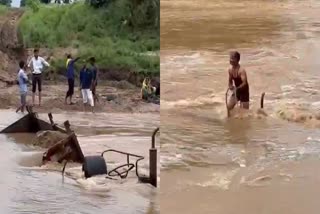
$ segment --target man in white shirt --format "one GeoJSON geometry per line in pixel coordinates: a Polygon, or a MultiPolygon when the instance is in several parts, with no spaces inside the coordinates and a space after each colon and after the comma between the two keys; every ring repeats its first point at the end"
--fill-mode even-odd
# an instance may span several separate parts
{"type": "Polygon", "coordinates": [[[42,73],[44,66],[44,65],[48,67],[51,65],[43,59],[43,58],[38,55],[40,50],[36,49],[34,51],[34,57],[32,57],[28,64],[28,66],[29,68],[32,64],[32,89],[33,95],[32,93],[32,98],[33,106],[35,103],[35,99],[36,87],[38,83],[39,99],[39,106],[41,105],[41,101],[42,79],[42,73]]]}

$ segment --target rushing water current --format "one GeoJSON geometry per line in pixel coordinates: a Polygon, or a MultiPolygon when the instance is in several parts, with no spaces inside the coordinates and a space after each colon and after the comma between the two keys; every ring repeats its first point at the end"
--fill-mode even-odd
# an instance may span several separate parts
{"type": "MultiPolygon", "coordinates": [[[[62,165],[52,163],[44,166],[40,166],[43,149],[32,146],[35,136],[31,134],[0,134],[0,168],[1,172],[0,181],[0,213],[7,214],[29,213],[34,214],[103,214],[107,213],[122,214],[134,213],[149,214],[159,213],[159,208],[157,196],[157,189],[147,184],[140,184],[134,172],[130,172],[128,179],[113,181],[100,176],[84,179],[80,165],[73,164],[67,165],[66,174],[63,180],[61,174],[62,165]]],[[[100,155],[105,149],[114,149],[139,155],[146,157],[138,168],[142,174],[148,174],[149,166],[149,149],[151,145],[151,136],[154,129],[159,126],[159,115],[153,114],[106,114],[65,113],[61,114],[53,114],[54,121],[61,125],[65,120],[69,120],[78,137],[79,142],[85,156],[90,155],[100,155]]],[[[0,129],[4,128],[21,117],[13,111],[0,110],[0,129]]],[[[126,156],[112,155],[106,157],[108,167],[126,163],[126,156]]],[[[39,114],[40,118],[47,120],[47,116],[39,114]]]]}
{"type": "Polygon", "coordinates": [[[281,213],[285,214],[318,213],[320,206],[318,202],[320,178],[318,167],[320,163],[320,92],[320,59],[320,24],[319,20],[320,2],[313,0],[286,0],[280,1],[248,0],[243,1],[225,0],[161,0],[161,82],[162,86],[161,109],[161,212],[168,214],[175,213],[196,214],[246,214],[281,213]],[[250,112],[244,112],[236,109],[228,119],[225,104],[229,62],[229,53],[232,49],[241,52],[241,65],[246,69],[250,88],[250,112]],[[266,92],[264,114],[258,111],[262,92],[266,92]]]}

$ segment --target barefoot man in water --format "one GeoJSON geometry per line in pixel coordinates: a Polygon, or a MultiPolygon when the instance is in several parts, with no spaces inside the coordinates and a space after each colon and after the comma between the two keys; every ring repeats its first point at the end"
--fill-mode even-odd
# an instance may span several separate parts
{"type": "Polygon", "coordinates": [[[245,69],[239,64],[240,58],[240,53],[236,51],[230,53],[230,62],[231,66],[228,70],[229,77],[228,84],[229,89],[234,91],[227,105],[228,111],[232,110],[234,108],[238,101],[240,101],[240,107],[245,109],[249,109],[249,85],[247,79],[247,75],[245,69]]]}

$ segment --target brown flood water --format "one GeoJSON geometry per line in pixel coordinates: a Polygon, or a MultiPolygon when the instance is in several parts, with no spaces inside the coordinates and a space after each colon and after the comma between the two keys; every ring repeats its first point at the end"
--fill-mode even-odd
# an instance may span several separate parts
{"type": "MultiPolygon", "coordinates": [[[[51,164],[41,167],[39,165],[43,150],[30,145],[35,136],[28,134],[16,134],[6,135],[0,134],[0,169],[2,173],[0,177],[0,213],[11,214],[23,213],[42,214],[58,213],[69,214],[103,214],[107,213],[122,214],[134,213],[149,214],[155,214],[160,212],[157,194],[158,189],[146,184],[138,183],[135,172],[131,172],[126,180],[114,181],[99,176],[85,180],[82,174],[80,165],[68,164],[64,180],[62,180],[61,172],[62,166],[57,164],[51,164]]],[[[154,129],[159,126],[159,115],[155,114],[95,114],[94,116],[90,113],[62,113],[53,115],[56,123],[62,124],[65,120],[69,120],[78,137],[80,144],[85,155],[98,155],[106,149],[114,149],[144,156],[145,160],[139,165],[140,174],[148,174],[149,166],[149,150],[151,143],[151,135],[154,129]]],[[[0,110],[0,130],[16,120],[21,116],[7,110],[0,110]]],[[[125,163],[126,158],[118,155],[111,155],[106,157],[109,169],[125,163]]],[[[47,120],[47,116],[40,114],[40,118],[47,120]]],[[[159,136],[156,141],[159,142],[159,136]]]]}
{"type": "Polygon", "coordinates": [[[320,164],[320,123],[318,114],[320,107],[320,81],[319,77],[320,63],[320,24],[319,20],[320,2],[315,0],[270,1],[256,0],[234,1],[212,0],[161,0],[161,82],[162,86],[161,109],[161,212],[168,214],[178,213],[191,214],[260,214],[280,213],[284,214],[319,213],[320,175],[318,168],[320,164]],[[246,112],[235,111],[232,118],[226,119],[225,94],[227,83],[228,53],[235,48],[241,53],[241,64],[247,69],[251,98],[251,110],[246,112]],[[267,117],[256,114],[261,92],[266,92],[265,101],[265,110],[267,117]]]}

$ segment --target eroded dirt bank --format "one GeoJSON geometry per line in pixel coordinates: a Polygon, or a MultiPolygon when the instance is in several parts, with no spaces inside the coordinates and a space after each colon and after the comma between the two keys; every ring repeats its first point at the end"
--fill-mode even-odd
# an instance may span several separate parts
{"type": "MultiPolygon", "coordinates": [[[[19,103],[19,89],[15,82],[18,69],[18,63],[21,59],[26,60],[32,56],[32,49],[25,49],[20,39],[17,26],[19,19],[23,14],[23,10],[11,9],[4,17],[0,19],[0,108],[16,108],[19,103]]],[[[160,106],[154,104],[145,102],[141,100],[140,89],[144,76],[128,71],[105,69],[101,68],[102,75],[97,90],[99,97],[99,102],[96,107],[96,112],[159,112],[160,106]]],[[[66,111],[83,111],[81,95],[76,83],[74,98],[76,104],[71,106],[64,104],[64,99],[67,88],[67,79],[62,75],[64,71],[56,72],[51,69],[44,71],[43,98],[42,107],[36,106],[35,110],[39,112],[45,112],[49,111],[53,112],[66,111]]],[[[45,58],[52,60],[56,58],[64,58],[67,53],[77,55],[77,50],[68,48],[57,48],[53,49],[42,48],[39,53],[45,58]]],[[[159,86],[159,77],[154,77],[152,83],[159,86]]],[[[31,104],[31,93],[30,91],[27,101],[31,104]]],[[[29,85],[29,91],[32,89],[29,85]]],[[[30,70],[28,74],[30,77],[30,70]]]]}

